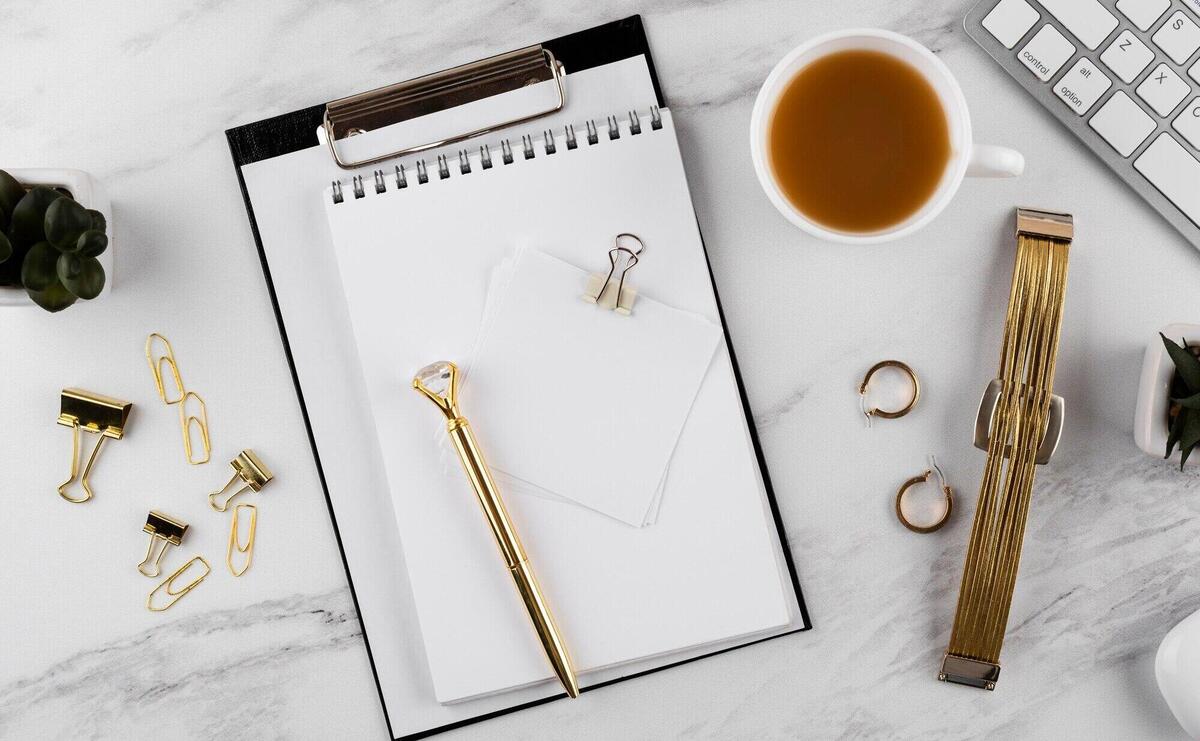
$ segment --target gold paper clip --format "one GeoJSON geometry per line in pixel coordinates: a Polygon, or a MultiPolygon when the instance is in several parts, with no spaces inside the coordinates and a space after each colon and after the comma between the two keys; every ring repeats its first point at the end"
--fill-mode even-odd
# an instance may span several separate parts
{"type": "Polygon", "coordinates": [[[186,390],[171,344],[164,336],[158,333],[151,333],[147,338],[145,345],[145,355],[153,376],[159,398],[167,405],[179,404],[179,417],[186,461],[193,466],[209,462],[211,455],[211,444],[206,405],[203,399],[195,392],[186,390]],[[193,427],[199,431],[199,439],[204,451],[202,457],[196,457],[193,447],[193,427]],[[169,371],[175,387],[174,393],[170,394],[164,381],[164,368],[169,371]],[[196,414],[188,414],[189,400],[195,400],[197,407],[196,414]],[[155,353],[155,342],[162,344],[162,351],[155,353]]]}
{"type": "Polygon", "coordinates": [[[251,567],[255,542],[257,517],[257,507],[252,504],[241,503],[236,506],[231,521],[231,526],[227,552],[227,565],[232,575],[239,578],[251,567]],[[242,510],[249,511],[249,519],[247,539],[244,545],[239,540],[239,523],[242,510]],[[245,564],[239,569],[234,564],[234,556],[235,552],[245,555],[245,564]]]}
{"type": "Polygon", "coordinates": [[[197,555],[187,562],[153,590],[148,596],[146,602],[147,609],[154,612],[164,611],[170,608],[184,596],[191,591],[205,579],[211,571],[209,563],[201,556],[197,555]],[[204,572],[178,591],[173,588],[175,582],[197,562],[203,565],[204,572]],[[155,596],[162,589],[171,599],[166,604],[159,606],[154,605],[155,596]]]}
{"type": "Polygon", "coordinates": [[[72,458],[69,478],[57,487],[58,494],[71,503],[82,503],[92,498],[93,494],[89,481],[90,474],[104,442],[109,438],[118,439],[123,437],[132,403],[111,398],[79,389],[70,388],[62,390],[60,412],[56,423],[73,428],[72,458]],[[83,470],[81,480],[84,496],[77,498],[68,495],[67,489],[79,476],[80,446],[80,433],[81,429],[100,436],[88,458],[83,470]]]}
{"type": "Polygon", "coordinates": [[[145,355],[152,372],[160,400],[169,405],[177,403],[183,400],[185,393],[185,389],[178,366],[173,353],[173,349],[167,339],[159,333],[151,333],[147,338],[145,345],[145,355]],[[168,398],[163,378],[163,367],[164,363],[169,369],[176,387],[177,397],[172,399],[168,398]],[[165,352],[155,355],[153,346],[156,340],[164,346],[165,352]]]}
{"type": "Polygon", "coordinates": [[[180,423],[186,459],[189,464],[196,465],[208,462],[211,456],[211,444],[210,440],[206,405],[203,399],[193,391],[187,391],[179,403],[179,411],[180,423]],[[193,453],[192,434],[193,424],[198,430],[204,453],[202,458],[195,458],[193,453]],[[187,414],[188,401],[193,399],[198,403],[198,414],[187,414]]]}
{"type": "Polygon", "coordinates": [[[245,449],[230,463],[235,472],[228,482],[219,490],[209,494],[209,504],[215,511],[222,512],[226,511],[231,500],[248,491],[258,492],[274,478],[272,473],[261,461],[251,449],[245,449]],[[239,480],[244,482],[243,486],[222,499],[226,491],[239,480]]]}
{"type": "Polygon", "coordinates": [[[583,297],[583,301],[596,304],[602,308],[615,311],[623,315],[631,314],[638,289],[625,285],[626,274],[638,263],[640,254],[644,251],[644,245],[640,238],[630,233],[621,233],[615,239],[613,248],[609,250],[610,269],[607,274],[593,274],[589,276],[583,297]],[[623,237],[637,242],[637,249],[631,249],[620,244],[623,237]]]}
{"type": "Polygon", "coordinates": [[[188,529],[189,525],[156,511],[149,511],[143,530],[151,535],[145,558],[138,566],[139,572],[148,577],[157,577],[161,572],[160,564],[169,546],[179,546],[188,529]],[[156,548],[158,552],[156,558],[154,554],[156,548]],[[152,566],[153,572],[147,569],[152,566]]]}

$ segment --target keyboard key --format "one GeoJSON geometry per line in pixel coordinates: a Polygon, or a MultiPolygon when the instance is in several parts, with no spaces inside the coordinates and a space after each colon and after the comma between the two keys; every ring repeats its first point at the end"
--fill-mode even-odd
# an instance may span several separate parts
{"type": "Polygon", "coordinates": [[[1097,0],[1040,0],[1044,8],[1056,18],[1090,50],[1095,50],[1118,25],[1116,17],[1097,0]]]}
{"type": "Polygon", "coordinates": [[[1040,17],[1040,13],[1033,8],[1024,0],[1001,0],[982,21],[982,25],[999,41],[1008,49],[1012,49],[1040,17]]]}
{"type": "Polygon", "coordinates": [[[1105,75],[1086,57],[1081,57],[1071,69],[1056,83],[1055,92],[1061,100],[1079,115],[1085,114],[1100,97],[1112,84],[1110,79],[1105,75]]]}
{"type": "Polygon", "coordinates": [[[1100,58],[1124,83],[1130,83],[1153,61],[1154,53],[1129,30],[1124,30],[1103,53],[1100,58]]]}
{"type": "Polygon", "coordinates": [[[1190,91],[1188,84],[1164,64],[1160,63],[1142,83],[1136,89],[1137,94],[1144,100],[1161,116],[1166,117],[1179,104],[1190,91]]]}
{"type": "Polygon", "coordinates": [[[1152,37],[1152,41],[1174,61],[1178,64],[1183,64],[1200,46],[1200,26],[1181,11],[1175,11],[1152,37]]]}
{"type": "Polygon", "coordinates": [[[1090,126],[1123,157],[1129,157],[1156,128],[1156,122],[1122,91],[1117,91],[1098,111],[1089,122],[1090,126]]]}
{"type": "Polygon", "coordinates": [[[1021,51],[1019,58],[1036,76],[1044,82],[1049,80],[1075,52],[1075,47],[1054,27],[1048,24],[1040,30],[1021,51]]]}
{"type": "Polygon", "coordinates": [[[1142,31],[1147,31],[1170,6],[1170,0],[1118,0],[1116,7],[1121,12],[1142,31]]]}
{"type": "Polygon", "coordinates": [[[1200,227],[1200,163],[1167,133],[1161,133],[1134,163],[1135,167],[1165,196],[1200,227]]]}
{"type": "MultiPolygon", "coordinates": [[[[1172,125],[1193,147],[1200,149],[1200,98],[1196,98],[1185,106],[1172,125]]],[[[1200,189],[1200,182],[1196,185],[1200,189]]]]}

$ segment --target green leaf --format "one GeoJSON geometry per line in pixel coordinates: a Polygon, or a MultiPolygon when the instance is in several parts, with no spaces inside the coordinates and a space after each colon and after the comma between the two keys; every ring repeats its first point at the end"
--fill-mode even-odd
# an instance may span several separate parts
{"type": "MultiPolygon", "coordinates": [[[[1180,444],[1182,452],[1181,459],[1181,470],[1183,470],[1183,466],[1192,451],[1200,441],[1200,413],[1199,412],[1186,413],[1187,418],[1183,426],[1183,431],[1180,440],[1180,444]]],[[[1185,416],[1184,412],[1181,412],[1180,416],[1185,416]]]]}
{"type": "Polygon", "coordinates": [[[92,218],[84,207],[72,199],[64,197],[56,200],[48,206],[45,214],[44,229],[47,240],[61,251],[74,250],[81,234],[92,227],[92,218]]]}
{"type": "Polygon", "coordinates": [[[83,232],[77,241],[75,250],[81,257],[96,257],[103,253],[107,248],[108,244],[108,237],[100,231],[94,229],[83,232]]]}
{"type": "Polygon", "coordinates": [[[70,306],[78,299],[60,283],[56,281],[44,290],[40,291],[26,290],[32,300],[44,309],[50,312],[57,312],[70,306]]]}
{"type": "Polygon", "coordinates": [[[87,212],[91,218],[92,223],[90,228],[103,233],[106,232],[107,224],[105,217],[100,211],[92,209],[88,209],[87,212]]]}
{"type": "Polygon", "coordinates": [[[24,196],[26,192],[25,188],[7,172],[0,170],[0,226],[6,227],[16,205],[24,196]]]}
{"type": "Polygon", "coordinates": [[[1200,409],[1200,393],[1189,396],[1180,398],[1173,398],[1170,400],[1186,408],[1193,409],[1200,409]]]}
{"type": "Polygon", "coordinates": [[[29,250],[28,246],[17,243],[12,243],[13,255],[7,260],[0,263],[0,285],[20,287],[21,283],[20,277],[24,259],[29,250]]]}
{"type": "Polygon", "coordinates": [[[1192,413],[1186,415],[1186,419],[1183,426],[1183,431],[1180,440],[1180,445],[1185,448],[1190,448],[1200,443],[1200,414],[1192,413]]]}
{"type": "Polygon", "coordinates": [[[1167,441],[1167,450],[1164,459],[1169,458],[1173,452],[1175,447],[1182,435],[1185,422],[1188,415],[1185,411],[1180,411],[1173,420],[1171,424],[1167,441]]]}
{"type": "Polygon", "coordinates": [[[57,269],[56,265],[60,252],[47,242],[39,242],[32,247],[24,259],[21,275],[22,284],[30,291],[44,291],[58,281],[57,269]]]}
{"type": "Polygon", "coordinates": [[[36,186],[22,197],[13,210],[8,234],[11,241],[15,244],[33,245],[44,240],[44,225],[46,212],[51,203],[63,197],[57,190],[43,186],[36,186]]]}
{"type": "Polygon", "coordinates": [[[13,253],[13,248],[11,243],[3,232],[0,232],[0,263],[3,263],[11,257],[13,253]]]}
{"type": "Polygon", "coordinates": [[[1179,375],[1192,394],[1200,393],[1200,360],[1186,349],[1159,333],[1179,375]]]}
{"type": "Polygon", "coordinates": [[[83,269],[83,258],[75,254],[64,252],[59,255],[56,264],[56,270],[59,280],[66,285],[69,280],[73,280],[79,277],[83,269]]]}
{"type": "Polygon", "coordinates": [[[106,279],[104,271],[99,261],[94,258],[82,258],[78,276],[62,280],[62,284],[73,294],[79,298],[86,300],[94,299],[103,289],[106,279]]]}

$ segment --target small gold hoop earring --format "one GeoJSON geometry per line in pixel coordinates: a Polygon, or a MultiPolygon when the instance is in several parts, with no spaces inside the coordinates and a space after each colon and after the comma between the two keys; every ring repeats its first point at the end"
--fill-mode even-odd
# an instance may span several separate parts
{"type": "Polygon", "coordinates": [[[895,499],[895,509],[897,518],[909,530],[917,533],[926,534],[934,532],[942,528],[950,518],[953,510],[953,489],[946,484],[944,474],[931,454],[929,460],[931,468],[903,483],[897,492],[895,499]],[[908,520],[903,511],[902,502],[909,489],[917,485],[928,482],[935,472],[944,495],[946,506],[945,512],[939,520],[928,526],[917,525],[908,520]]]}
{"type": "Polygon", "coordinates": [[[909,413],[916,405],[920,396],[920,383],[917,376],[910,366],[898,360],[884,360],[872,366],[867,372],[859,386],[860,405],[869,425],[874,417],[889,419],[894,419],[902,417],[909,413]],[[867,393],[870,382],[875,373],[884,368],[896,368],[908,376],[912,385],[912,395],[907,403],[903,408],[896,410],[883,410],[876,407],[867,407],[867,393]]]}

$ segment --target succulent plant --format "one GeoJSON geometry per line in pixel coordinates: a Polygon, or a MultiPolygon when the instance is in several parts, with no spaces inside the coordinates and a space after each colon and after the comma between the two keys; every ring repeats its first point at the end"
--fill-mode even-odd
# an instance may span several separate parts
{"type": "Polygon", "coordinates": [[[64,192],[45,186],[36,186],[28,190],[6,172],[0,169],[0,286],[23,286],[32,300],[47,311],[56,312],[66,308],[79,299],[89,300],[96,297],[104,287],[106,275],[97,257],[108,248],[107,225],[101,212],[85,208],[64,192]]]}
{"type": "Polygon", "coordinates": [[[1200,443],[1200,347],[1189,345],[1185,339],[1182,344],[1177,344],[1160,333],[1165,346],[1175,366],[1175,374],[1170,387],[1171,403],[1168,412],[1168,435],[1166,457],[1170,457],[1178,443],[1181,451],[1181,469],[1191,453],[1200,443]]]}

